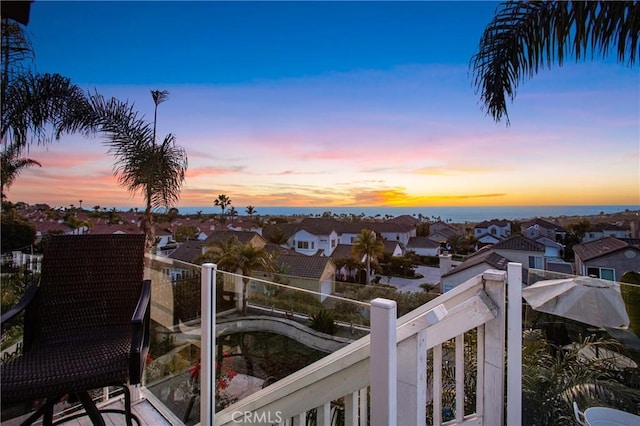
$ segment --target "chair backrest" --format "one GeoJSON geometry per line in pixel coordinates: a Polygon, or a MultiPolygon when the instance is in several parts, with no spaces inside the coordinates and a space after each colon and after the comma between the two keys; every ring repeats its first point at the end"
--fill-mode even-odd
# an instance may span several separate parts
{"type": "Polygon", "coordinates": [[[43,257],[42,270],[37,299],[27,315],[30,337],[35,344],[60,340],[69,341],[69,335],[82,339],[89,335],[94,337],[105,336],[131,326],[131,317],[134,311],[140,294],[144,271],[144,234],[131,235],[119,234],[91,235],[72,235],[52,236],[48,243],[43,257]]]}

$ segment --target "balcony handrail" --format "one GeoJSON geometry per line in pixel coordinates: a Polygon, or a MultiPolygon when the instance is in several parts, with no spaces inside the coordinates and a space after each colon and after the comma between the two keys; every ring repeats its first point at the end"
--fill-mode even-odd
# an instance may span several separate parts
{"type": "MultiPolygon", "coordinates": [[[[497,395],[492,395],[484,400],[500,408],[496,410],[483,410],[482,406],[476,407],[480,418],[485,411],[490,416],[501,418],[495,411],[502,412],[504,367],[504,353],[505,291],[506,275],[504,271],[488,271],[473,278],[402,317],[397,320],[397,346],[406,342],[420,334],[425,338],[421,347],[427,350],[438,347],[444,342],[455,338],[457,343],[464,332],[480,327],[484,337],[484,325],[496,320],[486,335],[498,343],[497,354],[479,355],[478,369],[482,363],[483,370],[478,381],[478,402],[483,405],[483,395],[490,386],[495,386],[493,392],[500,395],[499,400],[495,401],[497,395]],[[435,310],[443,310],[447,313],[440,321],[430,324],[425,318],[435,310]]],[[[346,396],[351,414],[347,413],[353,424],[357,424],[357,410],[353,412],[353,405],[362,400],[362,391],[370,385],[370,367],[371,337],[370,334],[345,347],[222,410],[215,415],[215,425],[237,424],[238,413],[276,413],[283,418],[298,417],[303,424],[304,412],[318,407],[319,416],[326,421],[331,401],[346,396]]],[[[361,418],[367,412],[360,411],[361,418]]],[[[463,420],[461,415],[455,420],[463,420]]],[[[253,421],[262,418],[258,415],[253,421]]]]}

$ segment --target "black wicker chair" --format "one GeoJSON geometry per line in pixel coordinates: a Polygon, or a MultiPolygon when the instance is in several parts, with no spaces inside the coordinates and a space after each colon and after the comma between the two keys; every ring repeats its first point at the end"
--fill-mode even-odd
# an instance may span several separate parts
{"type": "Polygon", "coordinates": [[[131,398],[128,386],[140,383],[149,344],[150,298],[150,280],[143,280],[144,262],[144,235],[65,235],[51,237],[44,254],[39,286],[29,288],[19,304],[2,316],[2,324],[24,309],[24,326],[23,353],[1,367],[1,396],[3,404],[21,401],[46,400],[23,424],[30,424],[43,415],[43,424],[53,424],[53,407],[63,396],[76,397],[81,402],[93,424],[104,424],[102,417],[89,394],[89,390],[118,385],[124,389],[125,410],[102,410],[124,412],[127,425],[140,421],[131,413],[131,398]]]}

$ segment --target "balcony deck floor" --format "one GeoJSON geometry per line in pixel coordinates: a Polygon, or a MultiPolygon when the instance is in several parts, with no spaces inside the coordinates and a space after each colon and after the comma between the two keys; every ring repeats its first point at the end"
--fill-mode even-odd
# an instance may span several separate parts
{"type": "MultiPolygon", "coordinates": [[[[165,426],[182,425],[182,423],[176,419],[170,419],[171,415],[163,415],[151,401],[155,398],[151,397],[151,400],[146,398],[132,404],[132,411],[138,418],[140,422],[140,426],[165,426]]],[[[120,426],[124,424],[124,414],[114,413],[104,413],[103,416],[106,426],[120,426]]],[[[123,403],[121,397],[99,405],[99,409],[123,409],[123,403]]],[[[73,426],[92,426],[92,423],[88,417],[84,416],[64,423],[64,425],[73,426]]],[[[2,422],[2,426],[15,426],[19,425],[25,420],[28,415],[8,420],[2,422]]],[[[33,424],[37,426],[42,424],[41,420],[33,424]]],[[[56,418],[54,421],[62,420],[64,418],[56,418]]]]}

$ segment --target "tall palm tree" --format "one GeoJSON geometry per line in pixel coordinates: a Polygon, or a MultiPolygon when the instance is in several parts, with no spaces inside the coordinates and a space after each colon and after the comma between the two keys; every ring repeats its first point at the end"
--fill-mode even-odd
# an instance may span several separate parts
{"type": "Polygon", "coordinates": [[[354,256],[355,256],[359,259],[366,258],[366,284],[370,284],[371,261],[382,255],[384,250],[384,243],[382,239],[377,237],[374,231],[367,229],[362,229],[354,241],[354,245],[352,251],[354,256]]]}
{"type": "Polygon", "coordinates": [[[115,158],[114,173],[118,177],[118,182],[133,194],[141,193],[145,200],[145,210],[141,226],[146,236],[146,247],[149,252],[155,243],[155,233],[152,210],[162,207],[168,208],[178,202],[187,167],[187,158],[185,150],[177,144],[174,134],[167,134],[160,144],[154,140],[153,126],[142,119],[132,106],[113,98],[107,100],[97,93],[89,97],[91,106],[89,125],[96,131],[106,134],[108,138],[105,143],[115,158]]]}
{"type": "Polygon", "coordinates": [[[9,143],[3,150],[0,156],[0,192],[2,199],[6,198],[5,190],[9,188],[14,182],[17,177],[25,168],[35,166],[41,167],[41,165],[38,161],[26,158],[20,156],[20,149],[16,143],[9,143]]]}
{"type": "Polygon", "coordinates": [[[505,118],[508,126],[509,122],[506,104],[508,98],[513,101],[520,82],[538,72],[540,68],[549,67],[556,62],[561,66],[566,58],[573,58],[577,61],[596,56],[604,56],[615,49],[618,61],[633,67],[640,57],[640,1],[557,1],[533,2],[520,0],[502,3],[481,37],[478,51],[471,59],[475,88],[480,94],[481,102],[495,121],[505,118]]]}
{"type": "Polygon", "coordinates": [[[215,206],[219,206],[221,209],[221,221],[225,222],[224,221],[224,217],[226,208],[231,205],[231,200],[227,195],[223,194],[219,194],[217,198],[213,201],[215,206]]]}
{"type": "Polygon", "coordinates": [[[248,207],[247,205],[245,212],[249,215],[251,222],[253,218],[253,215],[257,213],[254,206],[250,205],[248,207]]]}
{"type": "Polygon", "coordinates": [[[161,91],[157,90],[152,90],[151,93],[155,106],[154,109],[153,134],[153,138],[154,144],[156,139],[156,133],[157,113],[158,105],[168,99],[169,92],[165,90],[161,91]]]}

